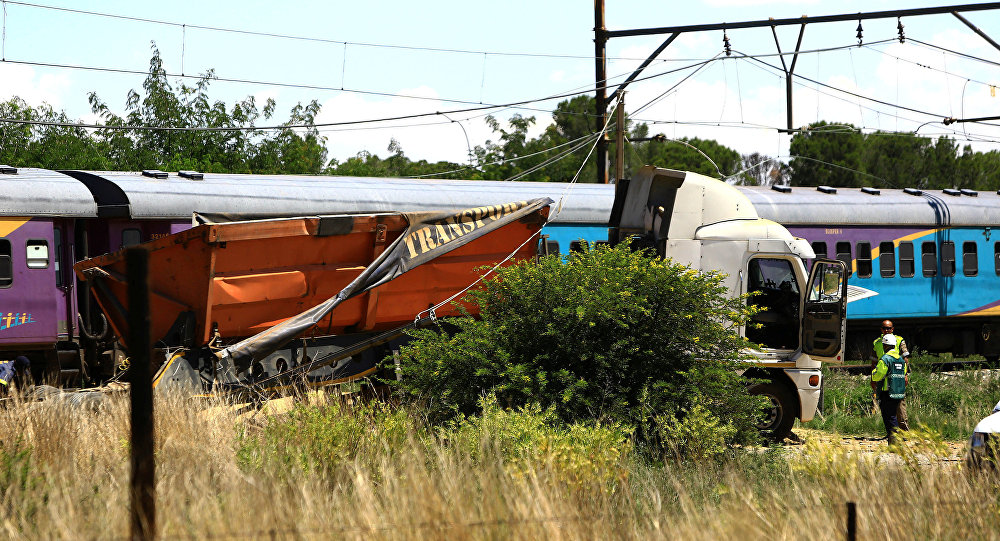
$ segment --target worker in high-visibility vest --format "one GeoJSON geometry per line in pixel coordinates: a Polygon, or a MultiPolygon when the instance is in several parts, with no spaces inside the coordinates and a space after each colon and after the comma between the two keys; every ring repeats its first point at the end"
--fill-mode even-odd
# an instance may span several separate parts
{"type": "MultiPolygon", "coordinates": [[[[902,358],[907,374],[910,372],[909,359],[910,354],[905,341],[901,336],[894,334],[894,326],[892,320],[884,320],[881,325],[881,335],[873,341],[873,348],[875,352],[875,360],[871,366],[874,369],[878,360],[885,354],[882,342],[882,337],[886,335],[891,335],[895,337],[896,341],[896,350],[902,358]]],[[[901,401],[897,413],[898,428],[902,430],[908,430],[908,420],[905,406],[905,402],[901,401]]]]}
{"type": "Polygon", "coordinates": [[[890,444],[894,443],[894,434],[898,427],[897,410],[905,395],[905,390],[908,379],[906,372],[906,365],[897,348],[896,336],[889,334],[882,336],[882,343],[885,353],[878,361],[871,375],[871,381],[872,389],[876,392],[883,421],[887,434],[887,439],[890,444]]]}
{"type": "Polygon", "coordinates": [[[23,374],[27,373],[30,367],[30,362],[26,356],[18,356],[13,360],[9,360],[0,362],[0,393],[5,394],[9,393],[12,385],[19,384],[23,382],[23,374]]]}

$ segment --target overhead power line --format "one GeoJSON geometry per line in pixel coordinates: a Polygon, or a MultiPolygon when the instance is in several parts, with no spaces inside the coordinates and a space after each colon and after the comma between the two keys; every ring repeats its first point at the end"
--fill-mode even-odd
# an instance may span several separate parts
{"type": "MultiPolygon", "coordinates": [[[[163,131],[188,132],[264,131],[294,128],[311,128],[352,125],[400,120],[448,114],[509,108],[520,108],[524,105],[589,94],[591,89],[581,90],[500,104],[481,104],[475,102],[442,98],[432,98],[371,91],[345,89],[315,85],[302,85],[290,83],[275,83],[232,78],[225,78],[212,75],[210,79],[220,81],[252,84],[294,87],[347,92],[394,97],[412,98],[462,104],[475,104],[471,107],[440,111],[428,112],[373,119],[322,123],[308,123],[261,126],[221,127],[192,127],[133,125],[118,125],[27,120],[7,118],[0,118],[0,122],[47,126],[88,128],[95,129],[163,131]]],[[[72,69],[117,73],[149,75],[148,72],[124,69],[10,60],[0,60],[0,62],[72,69]]],[[[693,68],[714,61],[710,60],[676,68],[637,79],[637,81],[652,79],[693,68]]],[[[201,79],[205,77],[164,72],[160,72],[163,77],[192,78],[201,79]]]]}

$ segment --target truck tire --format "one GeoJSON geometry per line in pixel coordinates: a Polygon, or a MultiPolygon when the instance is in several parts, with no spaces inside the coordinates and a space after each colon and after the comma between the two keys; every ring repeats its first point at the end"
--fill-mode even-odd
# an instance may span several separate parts
{"type": "Polygon", "coordinates": [[[776,382],[771,381],[753,385],[749,390],[750,394],[764,396],[770,400],[770,405],[766,407],[759,422],[758,427],[766,438],[773,441],[780,442],[791,433],[798,410],[794,395],[786,386],[776,382]]]}

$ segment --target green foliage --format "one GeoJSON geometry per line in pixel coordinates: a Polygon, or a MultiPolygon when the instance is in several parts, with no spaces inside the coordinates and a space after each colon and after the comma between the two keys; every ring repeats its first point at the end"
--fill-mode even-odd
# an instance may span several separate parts
{"type": "Polygon", "coordinates": [[[737,429],[730,423],[725,423],[698,403],[682,417],[660,415],[656,417],[659,438],[663,445],[677,458],[688,457],[698,461],[719,457],[725,453],[727,442],[732,441],[737,429]]]}
{"type": "Polygon", "coordinates": [[[356,460],[368,464],[387,449],[403,449],[409,445],[410,439],[419,426],[405,410],[395,409],[379,403],[358,405],[352,408],[336,406],[301,406],[284,416],[269,418],[261,430],[249,429],[240,436],[237,454],[241,467],[249,470],[290,471],[308,471],[327,472],[356,460]]]}
{"type": "Polygon", "coordinates": [[[649,165],[694,172],[715,178],[725,177],[736,174],[743,169],[743,157],[736,151],[714,141],[695,138],[681,138],[676,141],[667,140],[663,142],[655,141],[636,143],[633,162],[632,173],[642,166],[649,165]]]}
{"type": "Polygon", "coordinates": [[[538,263],[524,262],[504,268],[469,297],[480,308],[481,319],[464,317],[450,319],[453,330],[438,332],[426,330],[415,333],[417,339],[401,351],[403,380],[400,386],[405,393],[426,402],[432,421],[475,413],[480,395],[494,392],[498,403],[506,407],[524,407],[535,402],[565,422],[604,420],[635,428],[641,440],[655,439],[655,416],[673,416],[679,420],[697,404],[736,429],[726,437],[728,443],[754,438],[758,402],[748,397],[744,381],[734,370],[737,355],[747,342],[736,333],[735,325],[747,319],[748,310],[743,299],[730,299],[717,273],[697,273],[689,268],[623,247],[598,247],[576,254],[564,263],[559,257],[542,257],[538,263]]]}
{"type": "Polygon", "coordinates": [[[880,131],[864,134],[853,125],[818,122],[795,134],[791,142],[790,151],[793,157],[790,163],[792,184],[803,186],[829,185],[850,187],[867,186],[890,188],[914,187],[923,189],[942,188],[966,188],[980,190],[994,190],[1000,187],[1000,153],[992,151],[986,153],[974,152],[969,145],[960,151],[954,140],[946,137],[935,139],[914,134],[900,134],[880,131]]]}
{"type": "MultiPolygon", "coordinates": [[[[948,441],[965,441],[977,423],[989,413],[1000,397],[1000,375],[968,371],[951,374],[931,373],[928,366],[940,360],[935,357],[914,355],[905,401],[910,427],[924,425],[948,441]]],[[[872,392],[866,375],[850,375],[837,371],[827,371],[824,376],[824,413],[805,425],[811,428],[832,430],[845,434],[855,434],[871,436],[884,436],[884,429],[879,412],[872,399],[872,392]]]]}
{"type": "Polygon", "coordinates": [[[519,476],[527,475],[542,464],[548,465],[559,480],[574,485],[606,484],[624,475],[623,461],[631,454],[630,432],[618,424],[574,424],[567,426],[561,425],[552,408],[543,411],[538,404],[530,403],[521,408],[507,410],[499,407],[495,395],[491,394],[480,399],[481,415],[455,418],[439,430],[439,436],[455,449],[479,462],[485,462],[500,457],[509,472],[519,476]]]}
{"type": "Polygon", "coordinates": [[[0,495],[10,494],[11,492],[22,493],[32,490],[42,482],[41,476],[36,472],[33,464],[31,448],[25,445],[22,439],[19,437],[14,441],[11,449],[4,447],[0,449],[0,495]]]}
{"type": "Polygon", "coordinates": [[[807,129],[797,133],[793,136],[790,146],[790,152],[793,157],[790,162],[792,183],[801,186],[816,186],[823,185],[853,187],[870,185],[869,179],[858,173],[861,168],[864,137],[854,126],[847,124],[830,124],[821,121],[810,125],[807,129]]]}
{"type": "MultiPolygon", "coordinates": [[[[91,108],[108,127],[89,133],[84,128],[5,123],[0,124],[0,162],[22,167],[40,167],[52,169],[92,169],[135,170],[155,168],[165,170],[193,169],[207,172],[317,174],[326,163],[325,140],[315,128],[289,128],[265,131],[253,128],[261,120],[268,120],[274,115],[275,103],[270,99],[261,110],[251,96],[229,108],[224,102],[210,100],[207,90],[215,74],[209,70],[193,87],[182,83],[175,89],[169,82],[158,51],[154,46],[148,74],[141,93],[131,89],[127,96],[124,116],[118,116],[95,92],[88,95],[91,108]],[[235,130],[201,131],[183,131],[193,128],[231,128],[235,130]],[[140,126],[173,128],[169,130],[127,129],[140,126]]],[[[0,104],[0,117],[42,122],[72,122],[63,112],[56,113],[49,105],[31,107],[18,97],[0,104]]],[[[321,107],[315,100],[307,104],[293,107],[284,125],[313,124],[321,107]]]]}

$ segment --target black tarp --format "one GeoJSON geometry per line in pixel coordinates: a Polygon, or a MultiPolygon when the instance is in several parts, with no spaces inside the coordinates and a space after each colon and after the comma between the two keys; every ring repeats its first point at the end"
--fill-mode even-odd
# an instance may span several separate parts
{"type": "Polygon", "coordinates": [[[318,323],[342,302],[392,280],[411,269],[462,246],[486,234],[527,216],[551,204],[549,197],[474,208],[456,212],[420,212],[403,214],[409,224],[406,230],[352,282],[335,296],[312,308],[275,326],[220,351],[216,354],[220,361],[231,366],[246,366],[253,361],[264,358],[318,323]]]}

